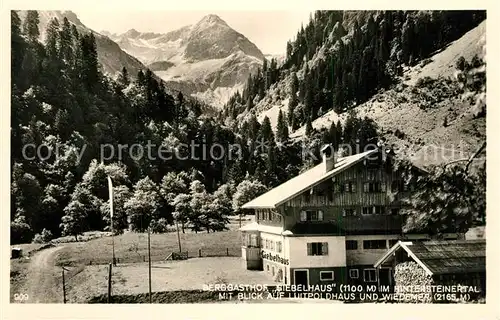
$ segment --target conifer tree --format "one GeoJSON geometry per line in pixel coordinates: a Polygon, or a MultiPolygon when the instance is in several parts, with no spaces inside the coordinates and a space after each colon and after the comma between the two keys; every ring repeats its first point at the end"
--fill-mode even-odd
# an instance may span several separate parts
{"type": "Polygon", "coordinates": [[[40,36],[39,29],[39,15],[38,11],[34,10],[29,10],[27,13],[23,26],[23,32],[26,36],[29,41],[29,42],[34,43],[38,41],[38,37],[40,36]]]}
{"type": "Polygon", "coordinates": [[[58,48],[59,28],[60,26],[58,21],[57,18],[53,18],[49,23],[47,27],[46,35],[46,49],[48,56],[54,59],[54,58],[58,56],[58,48]]]}
{"type": "Polygon", "coordinates": [[[267,116],[263,119],[263,120],[262,124],[261,124],[259,132],[259,136],[263,141],[268,142],[274,142],[274,136],[271,125],[270,120],[267,116]]]}
{"type": "Polygon", "coordinates": [[[308,137],[311,137],[313,132],[313,129],[310,117],[308,117],[306,121],[305,135],[308,137]]]}
{"type": "Polygon", "coordinates": [[[118,81],[123,87],[127,87],[130,83],[130,81],[129,77],[128,72],[125,66],[124,66],[119,76],[118,81]]]}
{"type": "Polygon", "coordinates": [[[276,140],[281,142],[285,142],[289,139],[289,135],[288,128],[285,118],[282,113],[281,108],[278,115],[278,117],[276,131],[276,140]]]}
{"type": "Polygon", "coordinates": [[[62,29],[60,32],[60,51],[61,59],[67,63],[65,64],[70,64],[73,59],[72,36],[71,26],[68,19],[65,17],[63,21],[62,29]]]}

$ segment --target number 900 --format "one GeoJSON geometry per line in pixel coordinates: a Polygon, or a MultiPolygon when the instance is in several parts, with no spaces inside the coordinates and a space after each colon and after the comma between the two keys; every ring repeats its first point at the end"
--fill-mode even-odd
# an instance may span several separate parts
{"type": "Polygon", "coordinates": [[[29,295],[26,293],[15,293],[14,296],[14,301],[25,301],[29,300],[29,295]]]}

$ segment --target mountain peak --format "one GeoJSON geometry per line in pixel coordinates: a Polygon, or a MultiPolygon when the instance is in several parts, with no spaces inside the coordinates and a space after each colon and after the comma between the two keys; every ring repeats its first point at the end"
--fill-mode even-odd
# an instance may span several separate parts
{"type": "Polygon", "coordinates": [[[129,30],[123,34],[124,36],[132,38],[135,38],[140,35],[140,31],[139,33],[135,28],[134,30],[133,28],[129,30]]]}
{"type": "Polygon", "coordinates": [[[216,24],[228,26],[226,25],[228,24],[217,15],[215,14],[209,14],[205,16],[197,23],[198,26],[203,25],[212,25],[216,24]]]}

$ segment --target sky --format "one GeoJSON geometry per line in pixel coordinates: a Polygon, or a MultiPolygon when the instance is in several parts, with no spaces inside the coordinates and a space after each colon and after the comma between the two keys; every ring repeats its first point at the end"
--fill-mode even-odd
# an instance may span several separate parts
{"type": "Polygon", "coordinates": [[[133,28],[140,32],[150,32],[165,33],[190,24],[194,24],[208,14],[216,14],[221,18],[232,28],[245,36],[256,45],[265,54],[284,54],[286,50],[286,42],[295,36],[302,23],[306,24],[309,19],[310,10],[294,11],[136,11],[99,11],[73,10],[78,16],[82,23],[88,27],[98,32],[105,30],[114,33],[122,33],[133,28]]]}

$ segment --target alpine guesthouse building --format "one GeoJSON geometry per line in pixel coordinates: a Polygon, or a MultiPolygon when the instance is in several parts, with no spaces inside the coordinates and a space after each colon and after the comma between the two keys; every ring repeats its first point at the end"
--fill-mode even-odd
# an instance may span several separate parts
{"type": "Polygon", "coordinates": [[[375,269],[374,265],[398,240],[415,241],[430,239],[424,234],[402,234],[402,216],[398,214],[401,207],[401,196],[405,196],[410,190],[398,172],[392,169],[393,157],[384,150],[376,149],[346,157],[335,159],[333,149],[328,145],[321,149],[323,162],[243,205],[242,209],[253,209],[255,213],[255,221],[241,228],[243,242],[242,251],[242,258],[247,269],[263,270],[275,281],[283,284],[310,285],[337,283],[393,285],[391,267],[375,269]]]}

